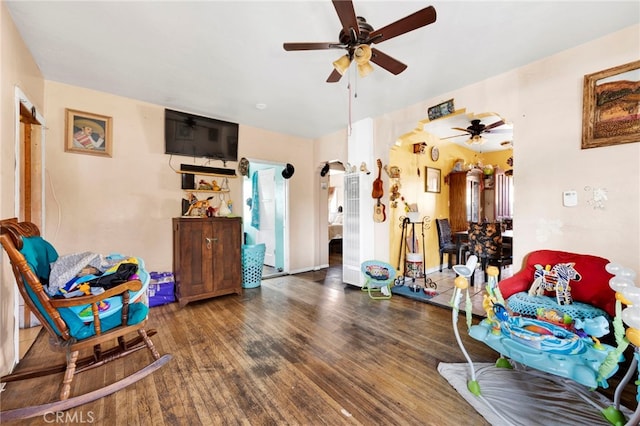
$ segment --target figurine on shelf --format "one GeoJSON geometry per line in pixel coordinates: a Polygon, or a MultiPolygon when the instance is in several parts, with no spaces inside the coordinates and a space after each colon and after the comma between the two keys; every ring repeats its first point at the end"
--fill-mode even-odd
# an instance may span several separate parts
{"type": "Polygon", "coordinates": [[[212,190],[213,188],[213,186],[204,180],[200,180],[199,183],[198,190],[212,190]]]}
{"type": "Polygon", "coordinates": [[[212,183],[212,190],[215,191],[220,191],[221,189],[216,180],[213,180],[212,183]]]}
{"type": "Polygon", "coordinates": [[[205,216],[209,206],[210,206],[209,200],[210,200],[214,197],[209,197],[204,200],[197,200],[194,195],[190,200],[191,203],[185,215],[188,216],[205,216]]]}
{"type": "Polygon", "coordinates": [[[225,177],[222,182],[221,189],[223,191],[228,191],[229,189],[228,182],[228,178],[225,177]]]}
{"type": "Polygon", "coordinates": [[[219,216],[227,216],[231,214],[231,210],[230,210],[228,205],[224,198],[224,194],[220,194],[220,203],[218,213],[219,216]]]}

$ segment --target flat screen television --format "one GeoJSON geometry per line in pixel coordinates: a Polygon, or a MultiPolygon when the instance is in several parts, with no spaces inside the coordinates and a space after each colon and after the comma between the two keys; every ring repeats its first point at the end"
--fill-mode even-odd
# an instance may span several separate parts
{"type": "Polygon", "coordinates": [[[167,109],[165,109],[165,153],[175,155],[221,160],[226,163],[228,161],[237,161],[238,149],[238,124],[167,109]]]}

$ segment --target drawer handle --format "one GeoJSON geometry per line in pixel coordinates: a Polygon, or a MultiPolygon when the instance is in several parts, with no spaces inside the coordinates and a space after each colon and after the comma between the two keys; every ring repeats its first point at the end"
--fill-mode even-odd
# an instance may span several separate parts
{"type": "Polygon", "coordinates": [[[209,249],[211,248],[211,244],[212,242],[216,242],[219,240],[216,238],[212,238],[206,237],[205,239],[207,244],[207,248],[209,249]]]}

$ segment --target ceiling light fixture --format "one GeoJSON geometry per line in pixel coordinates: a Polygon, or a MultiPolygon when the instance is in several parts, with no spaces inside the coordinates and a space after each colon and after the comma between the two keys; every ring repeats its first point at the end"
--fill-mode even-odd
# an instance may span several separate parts
{"type": "Polygon", "coordinates": [[[365,77],[373,71],[373,68],[369,61],[370,61],[372,54],[370,46],[364,44],[357,47],[354,52],[355,61],[357,64],[360,77],[365,77]]]}
{"type": "Polygon", "coordinates": [[[335,68],[341,75],[345,75],[344,74],[349,67],[351,63],[351,58],[350,60],[349,55],[345,55],[333,62],[334,69],[335,68]]]}
{"type": "MultiPolygon", "coordinates": [[[[353,59],[356,63],[358,68],[359,77],[365,77],[373,71],[373,66],[369,63],[372,56],[372,52],[370,46],[365,44],[357,46],[353,52],[353,59]]],[[[351,64],[352,60],[351,55],[347,54],[342,56],[333,63],[334,68],[343,76],[351,64]]]]}
{"type": "Polygon", "coordinates": [[[481,135],[473,135],[466,143],[470,145],[475,144],[482,144],[486,141],[485,140],[481,135]]]}

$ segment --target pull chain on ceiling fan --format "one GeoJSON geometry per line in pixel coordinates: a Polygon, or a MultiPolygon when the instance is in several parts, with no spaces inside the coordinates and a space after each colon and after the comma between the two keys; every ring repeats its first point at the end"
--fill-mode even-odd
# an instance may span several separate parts
{"type": "Polygon", "coordinates": [[[364,77],[374,71],[370,61],[396,75],[404,71],[408,66],[372,47],[371,44],[377,44],[435,22],[436,18],[436,11],[431,5],[375,31],[363,17],[356,16],[352,0],[331,0],[342,25],[338,43],[327,42],[313,43],[284,43],[283,48],[287,51],[308,50],[343,49],[348,52],[333,62],[334,68],[326,82],[338,82],[354,60],[357,64],[359,75],[364,77]]]}

